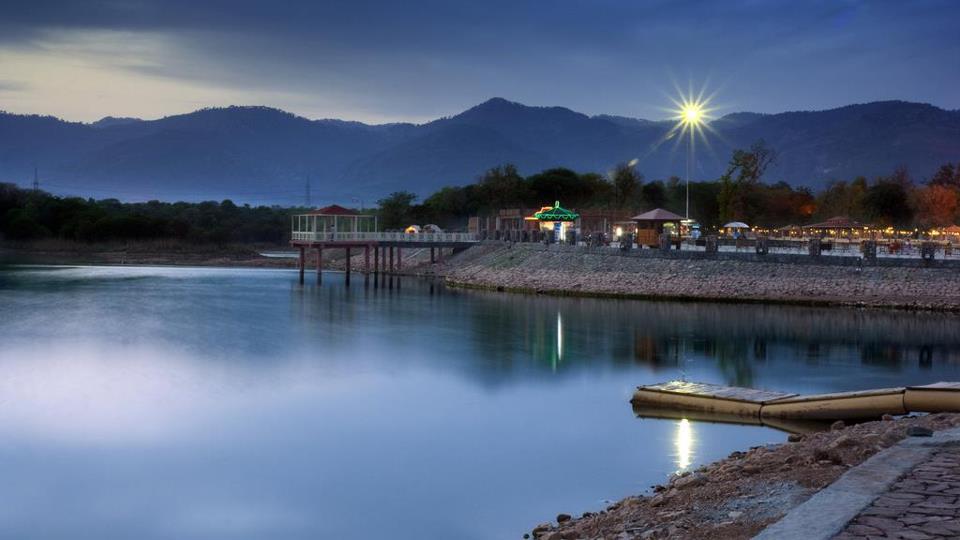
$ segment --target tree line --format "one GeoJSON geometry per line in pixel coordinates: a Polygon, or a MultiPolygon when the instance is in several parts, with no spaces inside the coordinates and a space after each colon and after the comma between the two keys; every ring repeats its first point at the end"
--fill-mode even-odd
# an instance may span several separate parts
{"type": "MultiPolygon", "coordinates": [[[[960,164],[944,164],[926,181],[917,183],[903,167],[883,177],[832,181],[818,193],[782,182],[765,183],[766,172],[776,159],[776,153],[761,141],[746,149],[735,150],[725,171],[718,180],[690,182],[690,215],[709,229],[730,221],[743,221],[756,226],[772,227],[807,224],[839,215],[875,225],[928,229],[960,222],[960,164]]],[[[124,240],[176,239],[196,243],[282,243],[289,240],[291,214],[305,212],[307,208],[237,205],[231,201],[126,203],[115,199],[100,200],[56,196],[42,191],[22,189],[12,184],[0,184],[0,239],[21,240],[52,238],[85,242],[124,240]]],[[[493,167],[469,185],[443,188],[418,203],[415,193],[398,191],[378,201],[378,212],[382,229],[400,229],[408,225],[433,223],[449,229],[464,229],[470,216],[488,214],[507,208],[535,209],[558,200],[566,208],[614,210],[633,213],[662,207],[682,215],[686,205],[686,183],[677,177],[647,181],[632,163],[622,163],[607,174],[581,173],[565,168],[554,168],[524,177],[510,164],[493,167]]]]}
{"type": "Polygon", "coordinates": [[[12,240],[31,240],[49,238],[86,242],[102,242],[122,240],[141,240],[172,239],[195,243],[280,243],[289,239],[291,213],[304,210],[277,207],[238,205],[229,200],[193,203],[152,201],[143,203],[127,203],[114,199],[95,200],[76,197],[59,197],[43,191],[22,189],[13,184],[0,184],[0,237],[12,240]]]}
{"type": "MultiPolygon", "coordinates": [[[[735,150],[725,171],[718,180],[691,182],[689,190],[690,216],[707,228],[716,228],[730,221],[743,221],[753,226],[772,227],[807,224],[838,216],[876,225],[926,229],[954,224],[960,219],[960,165],[945,164],[926,182],[916,183],[903,167],[870,181],[862,176],[849,181],[834,180],[818,193],[804,187],[794,187],[785,182],[764,183],[765,172],[777,160],[775,151],[761,140],[747,149],[735,150]]],[[[580,173],[564,168],[552,168],[524,178],[509,164],[491,168],[471,185],[442,188],[418,204],[416,195],[406,191],[396,192],[379,201],[382,225],[387,228],[400,228],[411,223],[434,223],[447,227],[464,228],[468,216],[493,213],[500,209],[517,208],[535,209],[558,200],[566,208],[621,210],[639,212],[662,207],[683,216],[686,206],[686,183],[676,176],[649,181],[630,163],[621,163],[608,174],[580,173]]]]}

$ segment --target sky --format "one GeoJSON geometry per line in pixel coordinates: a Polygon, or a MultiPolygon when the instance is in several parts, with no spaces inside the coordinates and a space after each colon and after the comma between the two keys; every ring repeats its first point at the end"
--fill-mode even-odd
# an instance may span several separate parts
{"type": "Polygon", "coordinates": [[[589,114],[612,114],[653,119],[670,117],[671,97],[704,89],[720,112],[812,110],[887,99],[927,102],[948,109],[960,109],[960,6],[955,0],[876,1],[834,0],[732,0],[723,2],[686,0],[485,0],[479,1],[435,0],[262,1],[242,0],[0,0],[0,111],[54,115],[72,121],[93,121],[108,115],[156,118],[213,106],[266,104],[310,118],[337,118],[375,123],[403,121],[420,122],[455,114],[494,96],[533,105],[560,105],[589,114]]]}

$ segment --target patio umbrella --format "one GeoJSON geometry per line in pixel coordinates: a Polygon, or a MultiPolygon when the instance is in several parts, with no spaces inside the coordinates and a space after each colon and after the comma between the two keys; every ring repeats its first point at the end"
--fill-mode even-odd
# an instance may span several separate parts
{"type": "Polygon", "coordinates": [[[722,227],[727,228],[737,229],[744,228],[748,228],[750,227],[746,224],[742,222],[738,222],[734,221],[736,222],[729,222],[722,227]]]}

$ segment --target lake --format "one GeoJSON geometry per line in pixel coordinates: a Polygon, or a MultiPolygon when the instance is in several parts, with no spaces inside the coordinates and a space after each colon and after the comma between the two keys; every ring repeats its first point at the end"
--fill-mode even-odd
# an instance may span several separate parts
{"type": "Polygon", "coordinates": [[[677,378],[799,392],[840,391],[960,379],[960,318],[945,314],[536,297],[448,289],[432,281],[406,278],[375,288],[356,274],[347,288],[340,273],[325,274],[323,284],[298,285],[295,270],[10,266],[0,268],[0,517],[0,538],[195,539],[393,538],[514,539],[562,511],[577,515],[664,481],[670,475],[754,446],[785,441],[786,433],[771,428],[636,417],[628,401],[635,386],[677,378]]]}

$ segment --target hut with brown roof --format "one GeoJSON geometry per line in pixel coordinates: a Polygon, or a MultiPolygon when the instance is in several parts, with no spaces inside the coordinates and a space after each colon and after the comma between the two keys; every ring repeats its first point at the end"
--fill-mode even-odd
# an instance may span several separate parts
{"type": "Polygon", "coordinates": [[[668,232],[679,239],[681,221],[685,218],[662,208],[658,208],[653,210],[640,214],[631,218],[637,224],[636,239],[637,244],[642,246],[655,247],[659,246],[659,241],[660,235],[664,232],[668,232]]]}

